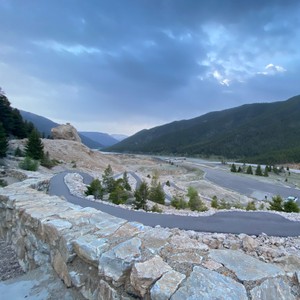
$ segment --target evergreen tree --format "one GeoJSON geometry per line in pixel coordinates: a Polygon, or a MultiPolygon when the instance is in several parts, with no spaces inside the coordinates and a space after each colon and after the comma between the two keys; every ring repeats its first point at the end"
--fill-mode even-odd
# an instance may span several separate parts
{"type": "Polygon", "coordinates": [[[187,196],[189,197],[189,201],[188,204],[191,210],[194,211],[207,211],[207,207],[206,206],[200,198],[198,193],[196,189],[192,187],[188,187],[188,191],[187,196]]]}
{"type": "Polygon", "coordinates": [[[217,196],[213,196],[212,199],[211,203],[211,207],[217,209],[219,208],[219,205],[217,196]]]}
{"type": "Polygon", "coordinates": [[[153,186],[151,186],[149,194],[149,200],[150,200],[157,203],[165,205],[165,194],[162,186],[160,182],[158,182],[157,185],[153,186]]]}
{"type": "Polygon", "coordinates": [[[278,195],[273,197],[272,196],[272,200],[270,202],[269,210],[282,211],[283,211],[283,199],[278,195]]]}
{"type": "Polygon", "coordinates": [[[12,116],[12,123],[11,134],[15,136],[22,139],[22,138],[26,138],[28,135],[28,133],[25,126],[24,126],[25,124],[20,113],[18,109],[14,109],[13,108],[11,118],[12,116]]]}
{"type": "Polygon", "coordinates": [[[1,122],[0,123],[0,158],[2,158],[6,156],[6,154],[8,147],[7,137],[3,126],[1,122]]]}
{"type": "Polygon", "coordinates": [[[144,181],[142,181],[142,182],[137,190],[135,191],[134,196],[135,196],[134,207],[136,209],[142,209],[147,210],[147,201],[149,193],[149,189],[147,183],[144,181]]]}
{"type": "Polygon", "coordinates": [[[120,204],[124,204],[127,201],[128,197],[128,193],[121,184],[116,184],[112,192],[110,193],[109,198],[109,200],[113,201],[111,202],[118,205],[120,204]]]}
{"type": "Polygon", "coordinates": [[[35,129],[30,135],[28,139],[27,143],[25,147],[25,155],[35,160],[40,160],[43,158],[44,154],[43,149],[44,147],[41,139],[38,132],[35,129]]]}
{"type": "Polygon", "coordinates": [[[258,164],[255,172],[255,175],[260,176],[264,175],[262,173],[262,172],[260,164],[259,166],[258,164]]]}
{"type": "Polygon", "coordinates": [[[246,173],[252,175],[253,175],[252,167],[250,164],[247,168],[247,169],[246,173]]]}
{"type": "Polygon", "coordinates": [[[263,176],[268,177],[269,176],[268,173],[268,166],[266,166],[264,170],[264,172],[263,176]]]}
{"type": "Polygon", "coordinates": [[[131,191],[131,186],[130,186],[127,172],[125,171],[123,174],[123,186],[126,191],[131,191]]]}
{"type": "Polygon", "coordinates": [[[110,163],[104,171],[104,175],[103,173],[102,179],[105,190],[107,193],[111,193],[113,191],[115,183],[115,181],[113,177],[113,171],[111,166],[110,163]]]}
{"type": "Polygon", "coordinates": [[[289,200],[285,202],[284,203],[283,207],[285,212],[294,212],[299,213],[300,211],[298,204],[292,200],[289,200]]]}
{"type": "Polygon", "coordinates": [[[250,201],[250,203],[249,201],[246,207],[246,209],[247,211],[252,210],[252,211],[256,210],[256,206],[254,201],[250,201]]]}
{"type": "Polygon", "coordinates": [[[241,167],[239,166],[238,170],[237,171],[238,173],[242,173],[243,171],[241,167]]]}
{"type": "Polygon", "coordinates": [[[102,199],[103,197],[104,190],[102,186],[101,181],[98,179],[94,179],[88,187],[87,185],[87,191],[85,193],[86,196],[91,195],[92,195],[96,198],[94,199],[102,199]]]}
{"type": "Polygon", "coordinates": [[[154,170],[152,177],[150,190],[149,191],[149,200],[153,201],[160,204],[165,204],[165,194],[161,184],[158,180],[159,178],[159,174],[157,170],[154,170]]]}
{"type": "Polygon", "coordinates": [[[237,172],[237,170],[235,165],[234,162],[231,166],[231,172],[237,172]]]}

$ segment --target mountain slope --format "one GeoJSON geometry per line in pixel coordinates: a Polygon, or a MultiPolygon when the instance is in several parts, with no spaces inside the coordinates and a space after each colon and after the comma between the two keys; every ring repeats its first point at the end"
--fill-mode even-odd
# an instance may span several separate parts
{"type": "Polygon", "coordinates": [[[269,103],[249,104],[234,108],[216,112],[212,112],[190,120],[177,121],[147,130],[144,130],[107,149],[111,151],[165,154],[188,155],[196,155],[207,156],[214,155],[223,156],[229,158],[248,158],[248,160],[258,160],[263,157],[269,164],[271,159],[276,163],[276,157],[281,157],[279,160],[283,162],[292,159],[297,160],[298,147],[300,150],[300,95],[284,101],[269,103]]]}
{"type": "Polygon", "coordinates": [[[99,132],[91,132],[81,131],[80,134],[103,145],[104,147],[108,147],[113,145],[120,142],[108,134],[99,132]]]}
{"type": "MultiPolygon", "coordinates": [[[[20,110],[21,116],[22,114],[23,119],[33,123],[40,133],[46,137],[51,136],[51,129],[55,127],[59,126],[59,124],[54,122],[51,120],[41,116],[28,112],[20,110]]],[[[90,148],[95,149],[102,148],[105,146],[104,145],[85,136],[79,133],[79,135],[83,144],[90,148]]]]}

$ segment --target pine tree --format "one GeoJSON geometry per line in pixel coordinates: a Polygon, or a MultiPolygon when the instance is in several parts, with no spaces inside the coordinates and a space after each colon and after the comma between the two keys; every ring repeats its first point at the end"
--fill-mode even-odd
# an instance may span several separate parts
{"type": "Polygon", "coordinates": [[[6,133],[3,126],[1,122],[0,123],[0,158],[2,158],[6,156],[7,148],[8,150],[8,145],[6,133]]]}
{"type": "Polygon", "coordinates": [[[33,130],[28,139],[27,143],[25,147],[25,152],[26,156],[36,160],[40,160],[43,158],[44,154],[43,149],[44,147],[41,139],[38,132],[35,130],[33,130]]]}
{"type": "Polygon", "coordinates": [[[271,200],[270,205],[268,209],[271,210],[279,211],[283,211],[283,199],[278,195],[273,197],[272,198],[272,202],[271,200]]]}
{"type": "Polygon", "coordinates": [[[131,186],[130,186],[127,172],[125,171],[123,174],[123,186],[126,191],[131,191],[131,186]]]}
{"type": "Polygon", "coordinates": [[[103,188],[100,180],[98,179],[94,179],[88,187],[87,185],[87,192],[86,190],[85,195],[92,195],[96,198],[94,199],[102,199],[103,197],[103,188]]]}
{"type": "Polygon", "coordinates": [[[231,166],[231,172],[237,172],[237,170],[235,165],[234,162],[231,166]]]}
{"type": "Polygon", "coordinates": [[[113,171],[111,166],[110,163],[104,171],[104,175],[103,173],[102,179],[105,190],[107,193],[111,193],[113,191],[115,183],[115,181],[113,177],[113,171]]]}
{"type": "Polygon", "coordinates": [[[207,211],[207,207],[206,206],[200,198],[196,189],[192,187],[188,187],[188,192],[187,196],[189,197],[189,201],[188,204],[191,210],[194,211],[194,210],[199,211],[207,211]]]}
{"type": "Polygon", "coordinates": [[[165,205],[165,194],[162,186],[160,182],[158,182],[157,185],[153,186],[151,186],[149,196],[149,200],[150,200],[157,203],[165,205]]]}
{"type": "Polygon", "coordinates": [[[147,210],[147,201],[149,193],[149,189],[147,183],[144,181],[143,180],[139,187],[135,192],[134,194],[135,198],[134,205],[135,209],[142,209],[147,210]]]}
{"type": "Polygon", "coordinates": [[[255,175],[260,176],[264,175],[262,173],[262,172],[260,164],[259,166],[258,164],[255,172],[255,175]]]}
{"type": "Polygon", "coordinates": [[[248,174],[253,175],[253,173],[251,165],[249,165],[246,172],[248,174]]]}
{"type": "Polygon", "coordinates": [[[266,166],[264,170],[264,172],[263,176],[268,177],[269,176],[268,173],[268,166],[266,166]]]}

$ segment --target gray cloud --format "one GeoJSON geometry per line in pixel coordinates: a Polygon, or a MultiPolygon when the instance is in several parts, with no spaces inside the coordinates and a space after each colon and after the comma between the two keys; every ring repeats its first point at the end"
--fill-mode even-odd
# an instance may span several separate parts
{"type": "Polygon", "coordinates": [[[165,0],[91,1],[68,0],[63,2],[55,0],[44,3],[31,0],[1,0],[0,5],[0,83],[14,106],[64,122],[71,121],[81,129],[126,133],[131,134],[138,130],[178,119],[189,118],[214,110],[218,110],[250,102],[283,100],[298,93],[298,82],[300,66],[300,51],[298,46],[300,38],[300,1],[250,1],[228,0],[221,1],[165,0]]]}

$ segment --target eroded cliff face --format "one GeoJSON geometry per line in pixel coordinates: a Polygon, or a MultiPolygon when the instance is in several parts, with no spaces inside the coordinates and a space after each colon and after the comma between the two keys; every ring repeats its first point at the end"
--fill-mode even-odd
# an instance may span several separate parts
{"type": "Polygon", "coordinates": [[[60,125],[57,127],[51,129],[51,134],[53,139],[71,140],[74,141],[81,142],[81,139],[76,129],[71,124],[67,123],[66,125],[60,125]]]}
{"type": "Polygon", "coordinates": [[[263,235],[256,237],[244,235],[199,233],[174,229],[154,228],[117,218],[92,208],[83,208],[73,205],[58,197],[45,194],[49,178],[35,172],[33,177],[0,189],[0,235],[13,243],[22,266],[26,271],[49,263],[68,288],[77,290],[87,299],[156,299],[292,299],[299,299],[300,255],[299,251],[300,238],[280,238],[263,235]]]}

